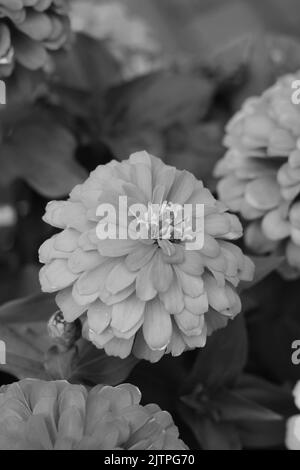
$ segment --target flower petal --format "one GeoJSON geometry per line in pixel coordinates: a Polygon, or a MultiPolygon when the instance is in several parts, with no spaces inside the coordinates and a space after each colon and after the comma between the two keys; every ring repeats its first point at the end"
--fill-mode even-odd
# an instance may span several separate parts
{"type": "Polygon", "coordinates": [[[160,351],[166,348],[170,341],[172,333],[172,325],[169,313],[164,308],[162,303],[158,300],[154,300],[146,304],[144,324],[143,325],[143,334],[146,342],[151,349],[160,351]]]}
{"type": "Polygon", "coordinates": [[[67,288],[62,290],[57,294],[55,299],[58,306],[62,312],[65,320],[68,322],[72,322],[82,315],[86,311],[86,307],[78,304],[75,301],[72,294],[72,288],[67,288]]]}
{"type": "Polygon", "coordinates": [[[40,271],[40,281],[42,288],[43,292],[55,292],[59,290],[63,289],[69,286],[77,280],[78,275],[71,272],[68,267],[66,261],[61,259],[56,259],[49,264],[44,266],[40,271]]]}
{"type": "Polygon", "coordinates": [[[115,266],[110,272],[105,282],[106,289],[113,294],[116,294],[122,290],[130,286],[134,282],[136,278],[138,273],[128,270],[123,260],[115,266]]]}
{"type": "Polygon", "coordinates": [[[87,314],[89,327],[97,334],[101,334],[110,324],[112,316],[112,308],[107,306],[103,302],[99,301],[95,301],[89,308],[87,314]]]}
{"type": "Polygon", "coordinates": [[[111,327],[115,328],[121,332],[125,332],[129,330],[137,324],[140,320],[144,313],[145,306],[145,302],[140,300],[133,294],[128,298],[122,302],[115,304],[112,309],[112,318],[111,327]]]}

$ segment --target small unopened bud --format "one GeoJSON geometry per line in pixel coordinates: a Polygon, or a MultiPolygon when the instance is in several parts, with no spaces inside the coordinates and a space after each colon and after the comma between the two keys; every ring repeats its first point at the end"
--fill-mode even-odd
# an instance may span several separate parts
{"type": "Polygon", "coordinates": [[[61,311],[57,311],[56,313],[52,315],[48,323],[48,330],[49,334],[53,341],[60,349],[65,351],[71,349],[72,347],[81,336],[82,325],[79,319],[77,319],[71,323],[66,322],[61,311]]]}

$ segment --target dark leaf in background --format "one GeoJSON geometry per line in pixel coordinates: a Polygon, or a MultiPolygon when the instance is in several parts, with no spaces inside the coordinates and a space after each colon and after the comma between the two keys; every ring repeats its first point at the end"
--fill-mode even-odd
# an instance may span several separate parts
{"type": "Polygon", "coordinates": [[[66,52],[59,52],[56,56],[55,82],[61,86],[80,91],[84,91],[100,98],[105,91],[110,87],[121,81],[121,72],[120,67],[109,51],[104,41],[98,40],[84,34],[76,34],[75,41],[72,48],[66,52]]]}
{"type": "Polygon", "coordinates": [[[206,182],[212,190],[212,177],[213,169],[218,159],[223,156],[224,150],[222,145],[223,131],[223,120],[211,120],[192,126],[185,126],[175,125],[169,128],[165,133],[165,153],[164,157],[165,163],[175,166],[180,170],[187,169],[200,179],[206,182]]]}
{"type": "Polygon", "coordinates": [[[47,322],[50,317],[57,309],[54,297],[52,294],[39,293],[28,297],[10,301],[4,304],[0,308],[0,324],[11,325],[27,322],[40,322],[42,321],[47,322]]]}
{"type": "Polygon", "coordinates": [[[199,443],[203,449],[233,450],[248,447],[260,448],[282,446],[284,441],[285,429],[285,420],[294,410],[293,399],[290,392],[255,377],[242,375],[247,359],[247,333],[243,316],[240,315],[225,328],[214,333],[203,350],[199,350],[191,373],[186,378],[181,389],[182,394],[178,407],[181,417],[190,427],[199,443]],[[256,439],[256,435],[267,431],[268,437],[261,440],[262,445],[256,439]]]}
{"type": "MultiPolygon", "coordinates": [[[[78,352],[75,346],[68,350],[63,352],[56,346],[52,346],[45,354],[45,359],[43,364],[46,372],[51,380],[68,380],[72,375],[72,371],[75,366],[78,352]]],[[[80,383],[86,383],[83,379],[80,383]]]]}
{"type": "Polygon", "coordinates": [[[182,384],[186,381],[187,372],[191,366],[191,353],[188,352],[177,358],[167,355],[162,358],[158,363],[153,364],[146,361],[140,361],[139,363],[134,369],[129,378],[129,381],[139,387],[142,392],[144,403],[154,402],[159,404],[161,408],[173,412],[176,410],[176,406],[182,384]]]}
{"type": "Polygon", "coordinates": [[[270,410],[252,401],[237,393],[235,389],[233,390],[227,390],[221,393],[219,399],[219,407],[220,419],[223,421],[229,421],[237,424],[250,421],[272,421],[272,422],[281,420],[281,416],[270,410]]]}
{"type": "Polygon", "coordinates": [[[197,357],[191,373],[182,385],[183,389],[183,394],[201,384],[209,389],[217,389],[223,386],[233,384],[245,366],[247,358],[247,334],[243,316],[239,315],[233,320],[229,322],[227,327],[214,332],[212,336],[208,338],[207,344],[204,348],[197,351],[197,357]]]}
{"type": "Polygon", "coordinates": [[[131,153],[141,150],[146,150],[162,159],[168,164],[191,171],[200,178],[206,180],[210,178],[216,161],[223,153],[222,142],[222,129],[225,121],[208,118],[215,90],[215,85],[212,79],[207,77],[201,69],[194,68],[175,67],[164,71],[153,73],[111,89],[107,96],[107,105],[103,115],[103,131],[104,138],[116,156],[121,159],[127,158],[131,153]]]}
{"type": "Polygon", "coordinates": [[[299,306],[299,280],[285,282],[277,273],[273,273],[251,289],[247,290],[243,294],[251,300],[251,308],[247,313],[246,317],[249,342],[249,351],[248,370],[278,383],[293,382],[300,379],[300,366],[292,363],[292,357],[294,350],[292,347],[293,342],[300,339],[299,306]]]}
{"type": "Polygon", "coordinates": [[[257,96],[274,83],[281,75],[297,71],[300,67],[300,42],[296,39],[287,36],[264,34],[247,34],[236,39],[233,43],[225,44],[211,59],[212,68],[215,68],[220,77],[221,85],[228,84],[227,92],[230,93],[230,81],[232,85],[231,104],[233,111],[238,110],[246,98],[250,96],[257,96]]]}
{"type": "Polygon", "coordinates": [[[199,447],[203,450],[242,450],[242,444],[238,431],[235,426],[229,423],[220,422],[216,423],[210,416],[199,416],[196,411],[197,410],[182,405],[179,408],[180,414],[183,419],[191,429],[198,443],[199,447]]]}
{"type": "Polygon", "coordinates": [[[76,145],[73,135],[51,115],[36,109],[29,108],[13,127],[7,126],[1,149],[1,163],[8,171],[1,174],[2,183],[5,184],[9,182],[8,178],[12,179],[19,178],[23,179],[39,193],[50,198],[65,196],[73,187],[84,179],[87,173],[75,162],[74,157],[76,145]]]}
{"type": "MultiPolygon", "coordinates": [[[[254,400],[249,399],[242,391],[235,387],[232,391],[224,391],[219,398],[219,408],[221,421],[228,421],[235,425],[244,448],[264,448],[282,446],[284,442],[286,425],[284,416],[279,414],[273,410],[270,402],[263,406],[254,400]]],[[[284,407],[288,403],[289,407],[292,403],[292,399],[291,394],[284,396],[284,393],[280,387],[276,387],[276,393],[281,395],[281,401],[284,407]]],[[[258,395],[260,389],[256,389],[258,395]]]]}
{"type": "Polygon", "coordinates": [[[68,379],[71,382],[93,385],[101,383],[102,384],[116,385],[125,381],[134,367],[136,366],[139,360],[132,356],[122,359],[117,357],[107,356],[103,350],[99,350],[91,343],[83,339],[78,342],[78,350],[76,360],[75,360],[71,369],[71,373],[68,379]]]}
{"type": "MultiPolygon", "coordinates": [[[[274,271],[278,269],[283,262],[285,257],[279,256],[275,256],[271,255],[264,257],[255,256],[251,256],[252,261],[254,262],[255,266],[254,279],[250,282],[241,282],[238,287],[238,291],[241,292],[250,289],[260,282],[270,274],[274,271]]],[[[247,297],[247,292],[246,295],[247,297]]]]}
{"type": "Polygon", "coordinates": [[[8,107],[20,106],[20,103],[26,104],[30,103],[34,103],[36,99],[42,96],[45,96],[47,92],[47,87],[42,71],[30,71],[16,63],[13,74],[9,79],[5,81],[7,90],[7,94],[6,101],[8,107]]]}
{"type": "Polygon", "coordinates": [[[44,355],[51,343],[47,333],[45,322],[35,323],[31,324],[28,319],[26,323],[13,325],[4,325],[1,321],[0,328],[0,339],[5,342],[6,348],[6,364],[0,366],[2,371],[13,375],[20,379],[28,377],[48,380],[49,376],[44,368],[43,361],[44,355]]]}
{"type": "Polygon", "coordinates": [[[284,446],[286,430],[286,425],[285,421],[281,420],[276,422],[272,421],[263,421],[257,422],[253,421],[249,421],[240,425],[239,430],[240,437],[243,444],[243,448],[249,449],[260,450],[272,450],[273,448],[283,450],[284,446]]]}
{"type": "Polygon", "coordinates": [[[165,128],[173,122],[184,123],[203,118],[207,112],[214,90],[214,84],[204,76],[192,70],[175,70],[157,72],[134,80],[111,90],[107,96],[107,110],[108,114],[106,122],[107,129],[113,132],[119,130],[132,130],[136,127],[151,126],[165,128]]]}
{"type": "Polygon", "coordinates": [[[292,395],[280,387],[272,385],[253,376],[241,376],[233,387],[223,387],[214,391],[198,387],[193,394],[182,397],[179,406],[179,411],[182,418],[190,427],[202,448],[206,450],[212,449],[217,450],[235,450],[243,448],[269,448],[282,447],[284,442],[286,425],[286,418],[295,412],[292,395]],[[276,397],[276,403],[272,402],[271,395],[276,397]],[[263,403],[267,394],[270,394],[265,404],[263,403]],[[239,383],[245,385],[239,387],[239,383]],[[283,412],[278,412],[279,408],[283,412]]]}
{"type": "Polygon", "coordinates": [[[54,297],[50,295],[37,293],[31,296],[11,301],[0,306],[0,339],[6,343],[6,364],[0,367],[5,372],[14,375],[20,379],[28,377],[48,379],[49,377],[43,366],[44,354],[51,345],[51,341],[47,332],[47,321],[57,308],[55,304],[54,297]]]}
{"type": "Polygon", "coordinates": [[[98,349],[89,342],[81,339],[69,350],[64,351],[54,345],[47,331],[47,323],[49,318],[57,309],[53,295],[39,294],[26,298],[13,301],[3,305],[0,309],[0,339],[6,343],[7,364],[0,367],[3,371],[15,375],[20,379],[26,377],[69,380],[71,382],[93,385],[100,383],[114,385],[124,381],[138,362],[133,356],[123,359],[107,356],[104,351],[98,349]]]}
{"type": "Polygon", "coordinates": [[[297,413],[297,409],[294,403],[293,397],[291,393],[290,387],[286,386],[286,387],[275,385],[260,377],[248,374],[242,374],[239,378],[235,385],[235,391],[247,399],[259,404],[264,407],[268,407],[280,415],[287,417],[297,413]]]}

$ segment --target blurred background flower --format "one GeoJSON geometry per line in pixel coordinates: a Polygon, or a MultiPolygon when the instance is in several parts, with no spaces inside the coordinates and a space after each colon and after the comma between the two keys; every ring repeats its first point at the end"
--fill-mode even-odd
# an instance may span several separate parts
{"type": "Polygon", "coordinates": [[[88,392],[82,385],[72,385],[65,381],[43,381],[26,379],[0,389],[0,450],[164,450],[183,450],[188,449],[179,438],[179,434],[171,416],[154,404],[144,406],[140,405],[141,395],[137,388],[129,384],[124,384],[114,387],[99,385],[88,392]]]}
{"type": "Polygon", "coordinates": [[[0,0],[0,77],[5,77],[11,74],[13,70],[15,62],[19,63],[24,67],[33,70],[46,66],[49,61],[48,51],[56,50],[62,47],[67,41],[70,31],[69,20],[67,14],[67,2],[64,0],[34,0],[29,2],[26,0],[0,0]]]}
{"type": "Polygon", "coordinates": [[[273,252],[285,255],[287,263],[282,269],[285,274],[298,276],[300,271],[300,209],[298,198],[300,191],[300,152],[299,148],[300,126],[300,107],[292,101],[293,90],[292,83],[300,78],[300,72],[282,77],[259,97],[248,98],[238,113],[233,117],[227,126],[224,144],[228,149],[223,159],[218,162],[215,171],[216,176],[221,178],[217,186],[219,197],[232,211],[237,212],[249,222],[245,235],[245,242],[255,253],[266,253],[273,252]]]}

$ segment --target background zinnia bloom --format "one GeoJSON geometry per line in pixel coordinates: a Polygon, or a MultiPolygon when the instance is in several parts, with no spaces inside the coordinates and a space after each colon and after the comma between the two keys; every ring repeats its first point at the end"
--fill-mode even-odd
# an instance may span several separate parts
{"type": "Polygon", "coordinates": [[[65,43],[69,35],[70,29],[67,13],[68,0],[0,0],[0,76],[8,76],[13,71],[15,60],[27,69],[35,70],[45,66],[48,60],[48,50],[57,50],[65,43]]]}
{"type": "Polygon", "coordinates": [[[215,171],[216,176],[221,177],[218,187],[219,198],[233,211],[240,213],[246,220],[250,221],[245,233],[246,244],[255,252],[260,253],[275,252],[286,255],[287,265],[283,271],[286,275],[299,275],[300,265],[300,206],[298,200],[300,189],[300,107],[292,102],[293,89],[291,84],[300,78],[300,72],[293,75],[287,75],[279,79],[276,84],[267,90],[259,97],[247,99],[241,110],[232,118],[227,127],[224,143],[228,149],[224,157],[217,165],[215,171]]]}
{"type": "Polygon", "coordinates": [[[216,329],[222,327],[241,310],[241,302],[235,288],[241,280],[252,280],[254,265],[238,247],[227,241],[240,237],[242,233],[242,227],[237,217],[230,214],[192,174],[166,165],[160,160],[140,151],[121,163],[114,161],[104,166],[99,166],[83,184],[75,187],[68,201],[53,201],[47,207],[44,221],[64,230],[45,242],[40,249],[40,259],[45,265],[40,272],[41,285],[44,292],[59,292],[55,300],[69,323],[87,312],[87,320],[84,330],[86,335],[98,348],[104,348],[107,354],[124,358],[132,352],[138,357],[157,362],[166,352],[178,357],[184,350],[205,346],[206,336],[216,329]],[[205,211],[204,228],[204,244],[201,250],[191,251],[185,249],[185,241],[180,239],[156,239],[138,240],[128,239],[100,240],[95,233],[99,218],[95,214],[100,203],[112,203],[118,212],[119,195],[128,196],[128,207],[133,203],[160,203],[164,201],[180,204],[204,204],[205,211]]]}
{"type": "Polygon", "coordinates": [[[83,386],[70,384],[65,381],[56,381],[50,382],[26,379],[0,389],[0,450],[88,450],[183,450],[188,449],[179,438],[178,430],[168,412],[162,410],[155,404],[140,406],[141,394],[137,388],[129,384],[123,384],[115,387],[98,385],[88,392],[83,386]]]}

